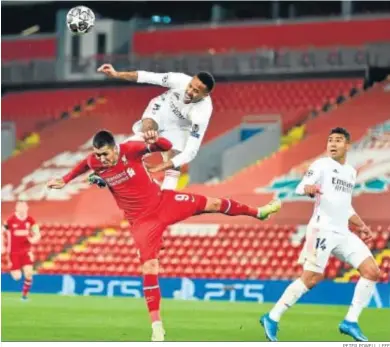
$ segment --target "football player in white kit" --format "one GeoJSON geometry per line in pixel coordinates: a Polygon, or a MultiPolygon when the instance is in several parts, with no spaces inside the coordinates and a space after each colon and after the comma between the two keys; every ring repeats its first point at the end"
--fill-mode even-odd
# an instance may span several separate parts
{"type": "Polygon", "coordinates": [[[331,254],[358,270],[361,276],[356,286],[351,305],[345,319],[339,324],[339,331],[352,337],[357,341],[367,341],[358,324],[358,319],[361,312],[369,303],[380,275],[380,271],[370,250],[364,242],[371,239],[371,231],[360,218],[352,207],[352,193],[356,179],[356,170],[346,162],[346,154],[350,144],[350,134],[344,128],[336,128],[331,130],[328,140],[327,147],[328,157],[321,158],[312,163],[296,190],[297,194],[310,196],[316,199],[312,217],[308,225],[305,243],[298,262],[303,264],[303,275],[288,286],[279,300],[268,314],[262,315],[260,322],[265,330],[266,337],[272,341],[277,341],[278,322],[285,311],[292,306],[307,292],[323,279],[323,273],[331,254]],[[349,230],[349,223],[357,228],[360,238],[354,233],[349,230]]]}
{"type": "MultiPolygon", "coordinates": [[[[142,71],[119,72],[115,70],[111,64],[104,64],[97,70],[111,77],[134,82],[152,84],[170,88],[166,92],[152,99],[145,110],[141,120],[132,125],[134,134],[151,130],[156,130],[163,136],[172,142],[173,148],[164,157],[164,163],[148,169],[152,172],[165,171],[165,177],[160,189],[176,189],[180,173],[180,167],[194,159],[199,149],[210,119],[213,109],[210,94],[216,84],[213,77],[209,72],[201,72],[192,77],[182,73],[157,73],[142,71]]],[[[136,134],[133,138],[137,138],[136,134]]]]}

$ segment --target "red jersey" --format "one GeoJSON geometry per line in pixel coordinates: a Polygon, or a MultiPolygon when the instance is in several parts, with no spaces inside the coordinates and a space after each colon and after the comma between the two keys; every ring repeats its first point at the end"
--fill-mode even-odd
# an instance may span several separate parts
{"type": "Polygon", "coordinates": [[[143,142],[137,141],[131,141],[118,145],[119,156],[118,161],[114,166],[108,167],[103,166],[93,153],[82,161],[69,173],[63,178],[66,183],[91,169],[105,181],[114,197],[119,208],[125,212],[125,217],[131,220],[151,212],[157,207],[161,199],[161,191],[159,185],[152,179],[144,165],[142,158],[146,153],[156,151],[166,151],[172,148],[172,144],[164,138],[159,138],[155,144],[151,145],[147,145],[143,142]]]}
{"type": "Polygon", "coordinates": [[[26,253],[30,251],[31,245],[28,239],[31,235],[31,227],[36,223],[34,219],[30,216],[23,220],[19,219],[16,215],[12,215],[6,222],[5,226],[7,230],[8,236],[8,253],[26,253]]]}

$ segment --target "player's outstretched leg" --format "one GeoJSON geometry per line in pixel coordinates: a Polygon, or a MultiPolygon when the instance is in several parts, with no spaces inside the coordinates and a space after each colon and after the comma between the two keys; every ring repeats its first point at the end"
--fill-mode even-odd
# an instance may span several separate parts
{"type": "Polygon", "coordinates": [[[207,198],[207,204],[206,202],[205,212],[216,212],[224,214],[231,216],[242,216],[244,215],[253,217],[257,219],[264,220],[268,219],[271,215],[278,212],[281,208],[281,200],[274,200],[264,206],[258,207],[253,207],[243,204],[231,199],[221,198],[207,198]]]}
{"type": "Polygon", "coordinates": [[[361,277],[356,285],[351,305],[345,319],[340,323],[339,328],[340,333],[351,336],[354,340],[362,342],[368,341],[368,339],[362,332],[358,324],[358,319],[362,311],[369,303],[374,291],[376,282],[379,280],[380,275],[380,271],[373,257],[370,256],[364,260],[357,270],[361,273],[361,277]]]}
{"type": "Polygon", "coordinates": [[[292,306],[307,292],[317,284],[322,278],[322,274],[310,271],[304,270],[302,276],[290,284],[286,289],[278,301],[275,305],[270,312],[264,315],[260,318],[260,322],[264,329],[266,337],[269,341],[275,342],[279,340],[277,340],[278,323],[284,313],[292,306]]]}
{"type": "Polygon", "coordinates": [[[32,285],[33,279],[33,268],[31,265],[27,265],[23,267],[24,279],[24,281],[22,291],[22,300],[24,300],[24,301],[28,299],[28,295],[30,291],[32,285]]]}
{"type": "Polygon", "coordinates": [[[165,332],[161,318],[160,312],[160,308],[161,296],[158,278],[159,265],[157,259],[153,259],[145,261],[142,267],[143,273],[143,287],[144,295],[152,324],[152,341],[164,341],[165,337],[165,332]]]}

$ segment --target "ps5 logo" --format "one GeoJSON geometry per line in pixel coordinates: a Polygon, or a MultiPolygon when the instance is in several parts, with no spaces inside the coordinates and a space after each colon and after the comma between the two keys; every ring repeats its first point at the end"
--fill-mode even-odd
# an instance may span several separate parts
{"type": "Polygon", "coordinates": [[[121,295],[134,297],[138,298],[142,297],[141,290],[141,281],[133,280],[112,280],[106,281],[99,279],[86,279],[84,282],[86,286],[82,294],[86,296],[91,295],[105,295],[109,297],[113,297],[115,295],[121,295]]]}
{"type": "Polygon", "coordinates": [[[255,301],[260,303],[264,303],[264,296],[262,292],[264,288],[264,284],[251,284],[235,283],[231,284],[217,283],[206,283],[205,286],[206,292],[204,296],[204,300],[210,300],[218,298],[222,298],[232,302],[245,300],[246,301],[255,301]]]}
{"type": "Polygon", "coordinates": [[[104,279],[96,278],[80,278],[67,275],[63,275],[62,289],[59,294],[64,295],[77,295],[77,294],[86,296],[93,295],[102,295],[110,297],[117,296],[127,296],[139,298],[142,297],[142,285],[140,280],[126,280],[103,278],[104,279]]]}
{"type": "Polygon", "coordinates": [[[209,282],[204,284],[204,286],[200,286],[198,282],[184,277],[181,282],[181,289],[174,291],[173,296],[175,299],[190,300],[198,300],[203,298],[203,300],[227,300],[232,302],[237,301],[253,301],[261,303],[264,302],[264,297],[263,293],[264,285],[262,284],[227,283],[215,282],[209,282]]]}

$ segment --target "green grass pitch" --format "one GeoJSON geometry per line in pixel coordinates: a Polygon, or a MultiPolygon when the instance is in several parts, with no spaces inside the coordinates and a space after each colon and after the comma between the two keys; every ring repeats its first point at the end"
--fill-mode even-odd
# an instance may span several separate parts
{"type": "MultiPolygon", "coordinates": [[[[150,324],[143,299],[95,297],[64,297],[53,295],[31,295],[30,302],[20,302],[20,294],[2,293],[2,341],[149,341],[151,335],[150,324]]],[[[259,316],[271,308],[270,304],[163,300],[162,312],[168,341],[265,341],[264,333],[258,322],[259,316]]],[[[297,305],[286,313],[280,325],[279,341],[351,341],[351,339],[338,333],[338,324],[346,313],[347,307],[306,305],[297,305]]],[[[367,309],[363,312],[360,322],[364,332],[372,341],[390,341],[390,309],[367,309]]]]}

